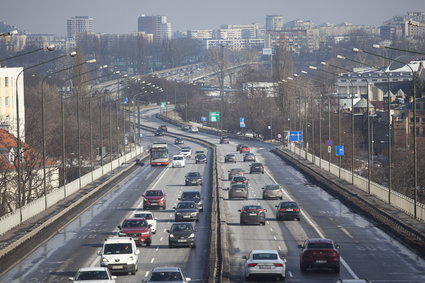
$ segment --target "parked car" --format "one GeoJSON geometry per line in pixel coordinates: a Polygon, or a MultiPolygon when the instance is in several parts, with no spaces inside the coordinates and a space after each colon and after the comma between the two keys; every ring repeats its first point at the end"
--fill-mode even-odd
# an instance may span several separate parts
{"type": "Polygon", "coordinates": [[[171,283],[169,282],[178,283],[188,283],[192,279],[184,276],[183,273],[179,267],[154,267],[149,273],[149,277],[141,282],[148,283],[171,283]]]}
{"type": "Polygon", "coordinates": [[[202,185],[202,175],[198,172],[189,172],[185,177],[185,184],[186,186],[191,185],[202,185]]]}
{"type": "Polygon", "coordinates": [[[157,136],[164,136],[164,131],[161,129],[157,129],[156,131],[155,129],[154,135],[157,136]]]}
{"type": "Polygon", "coordinates": [[[302,272],[306,272],[308,268],[318,268],[333,269],[336,273],[340,273],[340,254],[338,250],[339,246],[334,244],[333,240],[329,239],[321,238],[312,238],[305,241],[302,245],[297,246],[301,249],[300,258],[300,268],[302,272]]]}
{"type": "Polygon", "coordinates": [[[117,227],[120,229],[120,236],[132,237],[137,245],[145,244],[147,246],[151,246],[151,233],[150,226],[147,221],[143,218],[130,218],[124,220],[122,224],[117,227]]]}
{"type": "Polygon", "coordinates": [[[265,172],[263,164],[258,162],[254,162],[256,163],[251,163],[250,166],[250,174],[257,173],[265,174],[263,173],[265,172]]]}
{"type": "Polygon", "coordinates": [[[256,160],[256,158],[254,154],[252,153],[248,153],[244,154],[244,156],[243,161],[246,162],[255,162],[256,160]]]}
{"type": "Polygon", "coordinates": [[[195,157],[195,164],[202,163],[207,163],[207,156],[205,154],[201,153],[202,154],[196,154],[195,157]]]}
{"type": "Polygon", "coordinates": [[[231,179],[235,176],[244,176],[244,170],[240,168],[232,168],[230,171],[229,169],[228,180],[233,180],[231,179]]]}
{"type": "Polygon", "coordinates": [[[155,218],[152,212],[148,211],[142,211],[144,212],[139,212],[135,213],[133,217],[136,218],[144,218],[150,226],[151,231],[154,235],[156,232],[157,222],[157,218],[155,218]]]}
{"type": "Polygon", "coordinates": [[[248,199],[249,192],[248,191],[248,187],[246,184],[242,184],[238,183],[236,184],[231,184],[229,190],[228,194],[228,198],[231,199],[239,198],[248,199]]]}
{"type": "Polygon", "coordinates": [[[108,268],[104,267],[85,267],[79,269],[74,277],[69,277],[69,280],[75,282],[88,282],[86,281],[94,282],[111,283],[115,283],[116,276],[112,276],[108,268]]]}
{"type": "Polygon", "coordinates": [[[174,142],[176,144],[184,144],[184,140],[182,138],[178,137],[177,137],[174,142]]]}
{"type": "Polygon", "coordinates": [[[296,219],[300,222],[301,212],[301,211],[297,203],[293,201],[284,201],[275,206],[277,207],[276,214],[276,218],[277,220],[290,219],[296,219]]]}
{"type": "Polygon", "coordinates": [[[239,183],[246,184],[247,186],[249,185],[248,180],[245,176],[244,176],[237,175],[232,177],[231,184],[239,183]]]}
{"type": "Polygon", "coordinates": [[[230,143],[230,139],[226,136],[222,136],[220,139],[220,144],[229,144],[230,143]]]}
{"type": "Polygon", "coordinates": [[[246,153],[250,152],[250,147],[246,145],[242,145],[240,148],[239,152],[242,153],[246,153]]]}
{"type": "Polygon", "coordinates": [[[153,208],[162,208],[164,211],[166,208],[166,194],[161,190],[147,190],[143,196],[144,197],[143,202],[143,209],[145,210],[149,210],[153,208]]]}
{"type": "Polygon", "coordinates": [[[173,223],[170,229],[166,231],[169,233],[169,248],[172,248],[178,246],[188,246],[195,247],[196,245],[196,231],[193,224],[189,222],[180,222],[176,223],[173,223]]]}
{"type": "Polygon", "coordinates": [[[174,209],[175,211],[175,220],[176,222],[181,221],[198,221],[199,219],[199,212],[197,204],[193,201],[180,201],[174,209]]]}
{"type": "Polygon", "coordinates": [[[173,157],[172,164],[172,168],[181,167],[179,168],[184,168],[185,166],[185,156],[180,154],[178,155],[174,155],[173,157]]]}
{"type": "Polygon", "coordinates": [[[244,256],[243,259],[245,259],[244,269],[244,273],[246,281],[250,281],[252,277],[277,277],[284,282],[286,275],[286,259],[280,257],[279,253],[275,250],[252,250],[248,257],[244,256]]]}
{"type": "Polygon", "coordinates": [[[201,212],[203,211],[203,207],[202,198],[200,193],[201,192],[192,190],[190,191],[184,191],[178,200],[185,201],[194,201],[197,205],[199,211],[201,212]]]}
{"type": "Polygon", "coordinates": [[[283,191],[282,187],[278,184],[269,184],[262,188],[262,198],[263,200],[270,199],[278,199],[282,200],[283,198],[283,191]]]}
{"type": "Polygon", "coordinates": [[[231,162],[236,163],[236,156],[233,154],[227,154],[225,157],[225,163],[229,163],[231,162]]]}
{"type": "Polygon", "coordinates": [[[165,132],[169,131],[167,130],[167,126],[164,124],[162,125],[160,125],[159,129],[163,130],[165,132]]]}
{"type": "Polygon", "coordinates": [[[243,209],[238,210],[240,213],[240,225],[251,224],[258,224],[265,225],[266,219],[266,213],[264,213],[268,210],[262,208],[260,205],[246,205],[241,208],[243,209]]]}
{"type": "Polygon", "coordinates": [[[139,251],[136,246],[134,239],[130,237],[111,237],[106,239],[101,250],[97,253],[101,256],[100,263],[101,267],[107,267],[111,273],[130,273],[134,276],[138,270],[138,259],[139,251]]]}

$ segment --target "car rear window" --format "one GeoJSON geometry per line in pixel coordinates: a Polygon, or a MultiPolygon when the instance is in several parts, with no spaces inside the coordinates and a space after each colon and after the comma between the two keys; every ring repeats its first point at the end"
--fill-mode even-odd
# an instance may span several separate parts
{"type": "Polygon", "coordinates": [[[173,160],[181,160],[185,159],[181,156],[177,156],[179,157],[174,157],[173,160]]]}
{"type": "Polygon", "coordinates": [[[261,209],[261,206],[253,205],[255,206],[245,206],[244,209],[249,210],[254,210],[261,209]]]}
{"type": "Polygon", "coordinates": [[[200,197],[200,193],[198,192],[184,192],[182,195],[182,199],[195,199],[193,198],[199,199],[200,197]]]}
{"type": "Polygon", "coordinates": [[[298,205],[296,203],[292,202],[285,202],[287,203],[282,203],[281,206],[283,208],[298,208],[298,205]]]}
{"type": "Polygon", "coordinates": [[[255,253],[252,258],[255,260],[276,260],[277,258],[277,254],[271,253],[255,253]]]}
{"type": "Polygon", "coordinates": [[[333,249],[333,245],[331,243],[319,242],[312,242],[314,243],[309,242],[308,244],[308,248],[325,249],[333,249]]]}
{"type": "Polygon", "coordinates": [[[246,187],[246,185],[244,184],[234,184],[230,187],[233,188],[241,189],[239,188],[241,188],[245,189],[246,187]]]}

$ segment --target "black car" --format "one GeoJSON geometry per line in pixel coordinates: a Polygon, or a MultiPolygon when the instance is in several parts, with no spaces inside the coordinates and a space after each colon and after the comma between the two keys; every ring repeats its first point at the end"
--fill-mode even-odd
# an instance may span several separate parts
{"type": "Polygon", "coordinates": [[[180,201],[174,209],[175,211],[175,220],[176,222],[181,221],[198,221],[199,212],[197,204],[193,201],[180,201]]]}
{"type": "Polygon", "coordinates": [[[276,218],[277,220],[290,219],[297,219],[299,222],[300,220],[301,211],[297,203],[293,201],[283,201],[276,205],[277,210],[276,211],[276,218]]]}
{"type": "Polygon", "coordinates": [[[184,142],[182,138],[178,137],[177,137],[174,142],[176,144],[184,144],[184,142]]]}
{"type": "Polygon", "coordinates": [[[164,136],[164,131],[161,129],[157,129],[154,134],[156,136],[164,136]]]}
{"type": "Polygon", "coordinates": [[[226,136],[224,136],[220,138],[220,144],[229,144],[230,142],[229,138],[226,136]]]}
{"type": "Polygon", "coordinates": [[[176,223],[172,224],[171,228],[167,231],[169,234],[169,247],[172,248],[176,246],[188,246],[195,247],[196,245],[196,231],[193,224],[189,222],[178,222],[180,223],[176,223]]]}
{"type": "Polygon", "coordinates": [[[194,201],[197,205],[199,211],[202,212],[203,210],[203,205],[201,195],[199,191],[184,191],[179,199],[179,200],[184,201],[194,201]]]}
{"type": "Polygon", "coordinates": [[[167,132],[167,126],[165,125],[160,125],[159,129],[161,129],[165,132],[167,132]]]}
{"type": "Polygon", "coordinates": [[[259,173],[264,174],[264,167],[262,163],[255,162],[250,165],[250,174],[255,173],[259,173]]]}
{"type": "Polygon", "coordinates": [[[245,144],[238,144],[236,148],[236,151],[239,152],[240,150],[240,148],[245,144]]]}
{"type": "Polygon", "coordinates": [[[236,156],[233,154],[227,154],[225,157],[225,163],[236,163],[236,156]]]}
{"type": "Polygon", "coordinates": [[[185,185],[202,185],[202,175],[198,172],[189,172],[185,177],[185,185]]]}
{"type": "Polygon", "coordinates": [[[195,158],[195,162],[196,164],[201,163],[207,163],[207,158],[205,154],[196,154],[195,158]]]}
{"type": "Polygon", "coordinates": [[[239,210],[240,214],[240,225],[251,224],[258,224],[265,225],[266,217],[266,213],[265,215],[266,210],[264,209],[259,205],[245,205],[239,210]]]}

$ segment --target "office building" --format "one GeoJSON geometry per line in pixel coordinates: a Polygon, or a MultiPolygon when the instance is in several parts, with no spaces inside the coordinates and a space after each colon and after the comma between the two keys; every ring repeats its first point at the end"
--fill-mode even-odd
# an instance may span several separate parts
{"type": "Polygon", "coordinates": [[[87,16],[75,16],[68,20],[67,21],[67,36],[68,40],[75,40],[79,33],[90,33],[94,32],[94,23],[93,18],[91,18],[87,16]]]}
{"type": "Polygon", "coordinates": [[[149,34],[153,34],[153,38],[154,42],[159,42],[163,40],[170,40],[172,37],[172,27],[171,23],[167,22],[167,17],[158,15],[152,16],[141,15],[138,19],[138,32],[143,32],[149,34]]]}

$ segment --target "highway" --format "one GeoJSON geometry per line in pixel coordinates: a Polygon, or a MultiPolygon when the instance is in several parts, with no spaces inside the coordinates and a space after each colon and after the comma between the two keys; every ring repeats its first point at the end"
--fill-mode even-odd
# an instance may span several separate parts
{"type": "MultiPolygon", "coordinates": [[[[425,261],[417,256],[379,228],[376,224],[369,221],[347,207],[316,184],[312,183],[301,173],[270,152],[274,145],[253,141],[242,142],[250,145],[259,162],[266,165],[266,174],[247,174],[251,187],[249,200],[227,200],[227,190],[220,190],[222,206],[224,212],[222,225],[228,233],[222,236],[228,247],[225,255],[229,256],[229,282],[244,282],[242,255],[247,255],[253,249],[277,249],[287,258],[287,282],[336,282],[338,278],[367,278],[375,282],[403,282],[414,283],[425,282],[425,261]],[[299,250],[296,245],[311,237],[325,237],[333,239],[340,247],[342,263],[340,274],[327,271],[312,271],[301,273],[299,267],[299,250]],[[303,211],[301,221],[275,221],[275,206],[280,200],[261,200],[261,187],[271,183],[279,183],[284,187],[285,193],[284,199],[297,201],[303,211]],[[265,226],[255,225],[239,226],[239,210],[244,204],[261,204],[267,211],[267,222],[265,226]]],[[[208,199],[211,193],[208,171],[211,164],[194,164],[193,156],[186,164],[186,168],[154,167],[146,165],[138,169],[107,196],[96,203],[30,254],[21,262],[0,278],[0,282],[65,282],[69,276],[73,276],[78,268],[88,266],[99,266],[99,257],[96,252],[101,248],[104,239],[118,231],[117,226],[125,219],[141,208],[142,195],[147,189],[160,188],[167,193],[167,210],[153,211],[158,219],[158,231],[153,237],[153,241],[150,247],[140,247],[139,270],[136,275],[119,275],[116,282],[141,282],[154,266],[178,266],[182,268],[186,276],[191,277],[194,282],[207,282],[207,263],[211,229],[208,224],[211,213],[211,207],[208,199]],[[168,248],[168,235],[165,231],[173,221],[174,216],[171,209],[182,191],[196,188],[202,190],[205,206],[197,225],[197,248],[168,248]],[[204,175],[203,186],[184,187],[184,174],[190,171],[199,171],[204,175]]],[[[242,155],[236,152],[236,145],[242,141],[232,140],[230,144],[220,145],[217,137],[202,133],[195,135],[216,144],[218,149],[218,169],[220,180],[219,187],[228,188],[227,172],[231,168],[241,167],[248,171],[248,163],[242,162],[242,155]],[[224,155],[228,153],[236,153],[238,164],[224,164],[224,155]]],[[[178,149],[173,143],[173,137],[153,137],[151,133],[143,132],[145,146],[155,141],[166,140],[170,147],[170,155],[177,153],[178,149]]],[[[142,124],[155,127],[164,123],[151,116],[157,110],[143,111],[142,124]]],[[[194,143],[185,142],[194,149],[208,150],[194,143]]],[[[168,125],[169,131],[188,134],[172,126],[168,125]]]]}

